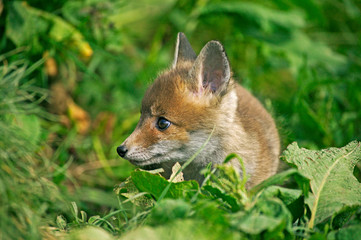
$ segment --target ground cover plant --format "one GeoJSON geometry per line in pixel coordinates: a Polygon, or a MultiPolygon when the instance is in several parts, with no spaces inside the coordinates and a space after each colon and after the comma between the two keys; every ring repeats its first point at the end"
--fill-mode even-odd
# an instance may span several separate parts
{"type": "MultiPolygon", "coordinates": [[[[156,0],[145,1],[60,0],[45,2],[41,0],[13,1],[0,1],[0,239],[357,239],[361,232],[360,148],[361,130],[361,4],[357,1],[317,0],[231,1],[204,0],[200,1],[156,0]],[[193,181],[181,181],[181,167],[176,165],[170,182],[154,172],[137,171],[127,162],[118,157],[115,148],[128,136],[138,122],[140,101],[147,86],[156,76],[158,71],[171,65],[176,34],[180,31],[185,32],[197,53],[208,40],[217,39],[224,44],[236,79],[260,99],[276,119],[283,144],[282,165],[279,174],[248,190],[244,189],[246,179],[239,177],[233,169],[226,165],[205,169],[206,180],[200,185],[193,181]]],[[[230,155],[224,162],[236,157],[242,163],[238,156],[230,155]]]]}

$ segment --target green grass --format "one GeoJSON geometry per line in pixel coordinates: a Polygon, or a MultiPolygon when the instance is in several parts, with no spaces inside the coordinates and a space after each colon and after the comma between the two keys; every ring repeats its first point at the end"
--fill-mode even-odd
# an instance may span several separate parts
{"type": "MultiPolygon", "coordinates": [[[[1,231],[0,238],[5,239],[37,239],[41,237],[41,227],[47,226],[53,223],[53,218],[66,207],[67,199],[57,185],[52,181],[51,177],[58,167],[55,163],[49,160],[47,151],[51,151],[49,146],[43,144],[47,133],[41,126],[41,122],[48,114],[39,108],[38,104],[46,96],[46,92],[31,85],[31,81],[23,83],[28,77],[32,69],[28,67],[27,61],[19,60],[0,67],[0,104],[1,108],[0,121],[0,154],[1,160],[0,169],[0,190],[1,196],[0,205],[1,231]]],[[[33,66],[39,65],[36,62],[33,66]]]]}
{"type": "MultiPolygon", "coordinates": [[[[203,198],[209,189],[199,188],[197,197],[189,199],[181,197],[159,201],[147,194],[134,195],[140,189],[150,191],[141,186],[133,186],[131,178],[121,185],[129,176],[136,176],[131,165],[117,156],[115,149],[133,130],[139,118],[140,103],[145,90],[159,72],[169,67],[172,61],[176,35],[180,31],[184,32],[197,53],[210,40],[219,39],[224,45],[236,79],[261,100],[277,121],[284,149],[293,141],[306,148],[315,149],[344,146],[353,140],[361,140],[361,30],[361,5],[356,1],[279,0],[275,1],[179,1],[175,0],[127,1],[80,1],[60,0],[45,4],[42,0],[23,1],[0,1],[0,46],[0,239],[38,239],[53,235],[63,237],[83,233],[75,231],[83,226],[93,225],[106,229],[107,234],[95,229],[99,234],[135,237],[147,235],[171,236],[169,228],[174,232],[174,238],[181,238],[184,234],[194,232],[194,237],[210,239],[208,232],[214,230],[214,236],[260,238],[235,226],[244,214],[250,214],[250,208],[245,210],[242,196],[255,197],[227,185],[217,186],[224,200],[214,197],[203,198]],[[116,188],[117,195],[112,189],[119,184],[131,192],[127,197],[116,188]],[[217,223],[215,229],[208,229],[205,223],[217,223]],[[209,210],[215,218],[204,217],[209,210]],[[169,219],[160,217],[163,213],[170,214],[169,219]],[[225,199],[238,204],[231,207],[225,199]],[[194,229],[195,225],[206,226],[198,230],[194,229]],[[225,233],[225,226],[233,231],[225,233]],[[69,100],[77,105],[68,105],[69,100]]],[[[315,230],[308,229],[309,212],[303,213],[296,223],[287,216],[295,217],[295,211],[284,210],[286,191],[278,194],[276,200],[286,222],[273,233],[287,236],[325,238],[337,239],[360,231],[355,225],[360,219],[359,209],[346,209],[341,217],[335,216],[316,226],[315,230]]],[[[292,175],[288,187],[301,191],[292,175]]],[[[360,179],[360,168],[354,168],[354,174],[360,179]]],[[[251,211],[260,211],[260,206],[251,211]]]]}

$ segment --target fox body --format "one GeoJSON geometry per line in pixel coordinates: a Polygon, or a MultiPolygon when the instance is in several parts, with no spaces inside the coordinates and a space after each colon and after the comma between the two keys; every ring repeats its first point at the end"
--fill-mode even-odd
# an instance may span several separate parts
{"type": "MultiPolygon", "coordinates": [[[[178,34],[174,63],[170,69],[160,74],[146,92],[142,102],[141,115],[138,125],[134,131],[117,149],[119,155],[133,164],[145,168],[163,167],[164,171],[163,175],[169,178],[172,166],[177,162],[183,163],[196,153],[212,134],[206,146],[183,172],[185,180],[194,179],[200,182],[204,179],[199,170],[207,166],[211,161],[214,165],[222,163],[227,155],[231,153],[237,153],[243,159],[248,180],[247,187],[251,187],[263,181],[277,171],[280,147],[278,133],[273,120],[258,100],[232,79],[229,62],[222,46],[218,41],[209,41],[197,56],[183,33],[178,34]]],[[[233,159],[230,163],[242,174],[238,160],[233,159]]]]}

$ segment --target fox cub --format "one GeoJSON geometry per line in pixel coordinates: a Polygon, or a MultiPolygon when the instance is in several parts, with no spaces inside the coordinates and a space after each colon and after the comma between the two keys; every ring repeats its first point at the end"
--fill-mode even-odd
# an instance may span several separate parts
{"type": "MultiPolygon", "coordinates": [[[[197,56],[183,33],[178,33],[174,60],[170,69],[162,72],[146,92],[142,102],[140,119],[135,131],[116,149],[119,155],[133,164],[148,169],[152,169],[162,167],[164,170],[163,177],[170,177],[172,166],[177,162],[183,163],[196,153],[214,131],[206,147],[183,172],[185,180],[194,179],[201,183],[204,177],[200,174],[200,170],[206,167],[208,163],[221,164],[227,155],[231,153],[237,153],[243,159],[248,178],[247,187],[251,187],[261,182],[277,172],[280,148],[279,137],[273,120],[257,99],[232,79],[230,65],[223,47],[219,41],[209,41],[197,56]]],[[[238,160],[234,159],[230,163],[242,174],[238,160]]]]}

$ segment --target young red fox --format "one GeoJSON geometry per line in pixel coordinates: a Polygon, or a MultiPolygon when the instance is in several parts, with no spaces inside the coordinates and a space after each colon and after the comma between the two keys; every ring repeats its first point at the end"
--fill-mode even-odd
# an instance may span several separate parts
{"type": "MultiPolygon", "coordinates": [[[[132,134],[116,149],[119,155],[133,164],[145,168],[163,167],[164,171],[163,176],[169,178],[172,166],[177,162],[183,163],[196,153],[214,131],[205,148],[183,172],[185,180],[194,179],[201,183],[204,177],[200,174],[200,170],[207,166],[211,161],[214,165],[222,163],[227,155],[231,153],[237,153],[243,159],[248,178],[247,187],[251,187],[261,182],[275,173],[278,166],[280,146],[278,134],[273,120],[257,99],[232,79],[229,63],[223,47],[218,41],[210,41],[203,48],[198,57],[183,33],[179,33],[177,39],[174,62],[170,69],[162,73],[147,90],[142,102],[141,115],[138,125],[132,134]]],[[[238,160],[234,159],[230,163],[242,174],[238,160]]]]}

